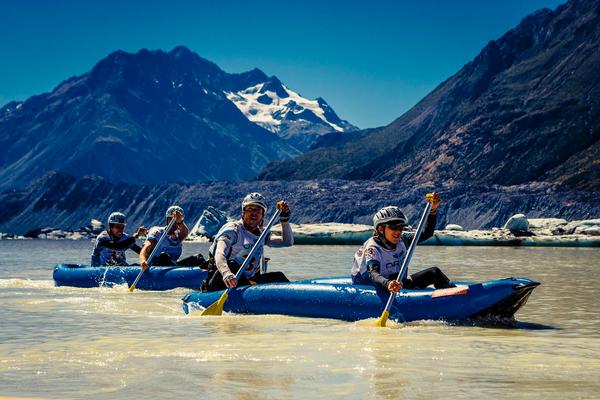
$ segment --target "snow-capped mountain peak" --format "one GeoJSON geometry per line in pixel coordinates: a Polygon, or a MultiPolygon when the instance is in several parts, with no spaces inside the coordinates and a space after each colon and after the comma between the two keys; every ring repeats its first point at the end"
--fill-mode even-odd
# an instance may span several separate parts
{"type": "Polygon", "coordinates": [[[270,131],[285,137],[295,135],[301,131],[305,133],[322,134],[334,131],[342,132],[357,129],[347,122],[340,120],[326,102],[320,98],[315,100],[307,99],[285,86],[274,76],[265,81],[238,91],[225,91],[225,94],[248,119],[270,131]]]}

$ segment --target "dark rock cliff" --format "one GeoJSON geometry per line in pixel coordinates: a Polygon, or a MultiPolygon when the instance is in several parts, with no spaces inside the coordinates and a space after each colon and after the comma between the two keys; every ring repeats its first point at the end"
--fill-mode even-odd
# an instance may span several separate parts
{"type": "Polygon", "coordinates": [[[393,204],[401,206],[414,224],[424,205],[424,197],[427,192],[438,189],[444,200],[438,216],[438,228],[450,223],[457,223],[467,228],[502,226],[511,215],[522,212],[529,217],[561,217],[569,220],[594,218],[600,215],[600,198],[593,193],[571,190],[551,184],[536,184],[507,187],[479,187],[463,185],[454,185],[434,187],[430,184],[405,186],[389,182],[336,180],[276,182],[265,181],[228,183],[222,182],[192,184],[136,185],[109,182],[103,178],[93,177],[77,178],[58,173],[50,173],[23,189],[6,191],[0,194],[0,231],[21,234],[39,228],[50,226],[71,230],[87,225],[92,217],[104,221],[112,211],[122,211],[128,214],[130,231],[140,224],[150,225],[163,223],[165,208],[174,203],[184,206],[188,223],[192,225],[206,207],[212,206],[236,218],[240,216],[241,199],[249,192],[258,191],[264,194],[274,207],[276,200],[287,199],[292,209],[292,221],[296,223],[319,222],[370,223],[373,213],[383,206],[393,204]]]}
{"type": "Polygon", "coordinates": [[[545,9],[528,16],[515,28],[497,40],[491,41],[476,58],[439,86],[414,107],[389,125],[350,142],[319,148],[288,161],[271,163],[258,177],[263,180],[328,178],[393,180],[402,185],[456,183],[475,185],[516,185],[534,182],[547,182],[563,184],[576,189],[600,191],[600,2],[596,0],[572,0],[553,11],[545,9]]]}

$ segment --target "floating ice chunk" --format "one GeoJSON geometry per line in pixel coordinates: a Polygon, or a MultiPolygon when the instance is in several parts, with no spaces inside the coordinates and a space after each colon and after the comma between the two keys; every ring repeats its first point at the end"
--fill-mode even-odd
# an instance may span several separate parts
{"type": "Polygon", "coordinates": [[[530,229],[548,229],[552,230],[559,226],[563,226],[568,223],[565,219],[557,218],[528,218],[530,229]]]}
{"type": "MultiPolygon", "coordinates": [[[[373,231],[373,227],[369,225],[355,224],[329,223],[323,223],[319,224],[292,224],[291,226],[294,233],[294,244],[361,244],[371,236],[373,231]]],[[[278,226],[273,228],[273,233],[277,235],[281,235],[281,228],[278,226]]]]}
{"type": "Polygon", "coordinates": [[[574,234],[588,235],[593,236],[600,236],[600,227],[598,226],[580,226],[575,229],[574,234]]]}
{"type": "Polygon", "coordinates": [[[208,239],[212,239],[223,225],[228,221],[227,215],[221,211],[209,205],[202,213],[200,217],[189,233],[190,239],[196,239],[200,237],[204,237],[208,239]]]}
{"type": "Polygon", "coordinates": [[[523,214],[516,214],[509,218],[509,219],[505,224],[503,228],[512,231],[529,231],[529,223],[526,216],[523,214]]]}

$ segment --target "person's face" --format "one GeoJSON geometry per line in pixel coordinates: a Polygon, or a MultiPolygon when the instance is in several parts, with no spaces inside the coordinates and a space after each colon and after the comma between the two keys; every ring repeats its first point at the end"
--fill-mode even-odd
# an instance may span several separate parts
{"type": "MultiPolygon", "coordinates": [[[[168,233],[171,234],[173,234],[178,228],[177,224],[175,222],[168,233]]],[[[173,218],[174,217],[166,217],[166,226],[168,226],[173,218]]]]}
{"type": "Polygon", "coordinates": [[[112,235],[118,238],[120,238],[123,234],[125,226],[124,224],[110,224],[110,230],[112,235]]]}
{"type": "Polygon", "coordinates": [[[243,217],[242,215],[243,222],[251,228],[255,228],[259,226],[263,219],[264,215],[264,210],[260,207],[252,204],[245,207],[243,211],[243,217]]]}
{"type": "Polygon", "coordinates": [[[407,226],[401,223],[393,223],[391,224],[386,224],[384,227],[384,236],[386,240],[395,245],[397,245],[401,239],[403,230],[407,226]]]}

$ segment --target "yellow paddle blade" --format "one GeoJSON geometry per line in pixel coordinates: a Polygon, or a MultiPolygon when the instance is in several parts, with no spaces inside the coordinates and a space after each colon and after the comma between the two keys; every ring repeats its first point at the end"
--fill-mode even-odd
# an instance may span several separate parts
{"type": "Polygon", "coordinates": [[[132,292],[134,291],[136,287],[134,287],[136,286],[132,284],[130,288],[129,286],[129,291],[132,292]]]}
{"type": "Polygon", "coordinates": [[[385,310],[382,313],[381,317],[376,321],[375,326],[378,327],[385,327],[389,316],[389,312],[385,310]]]}
{"type": "Polygon", "coordinates": [[[203,316],[210,315],[214,316],[218,316],[222,315],[224,304],[228,297],[227,291],[225,291],[218,301],[214,303],[205,309],[200,315],[203,316]]]}

